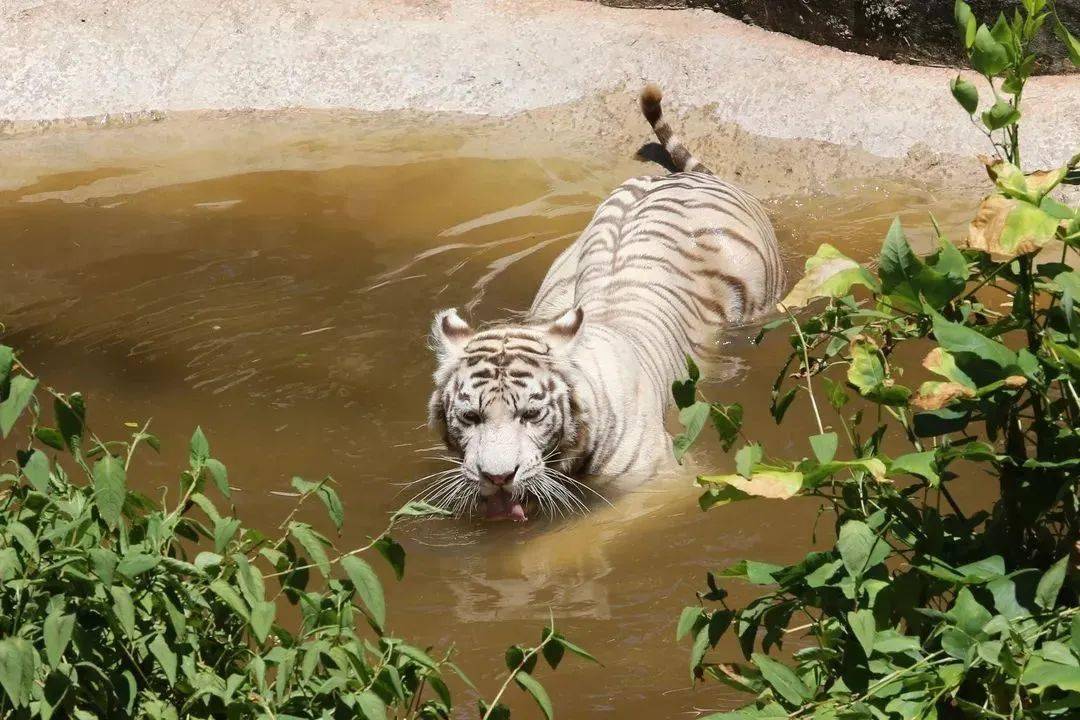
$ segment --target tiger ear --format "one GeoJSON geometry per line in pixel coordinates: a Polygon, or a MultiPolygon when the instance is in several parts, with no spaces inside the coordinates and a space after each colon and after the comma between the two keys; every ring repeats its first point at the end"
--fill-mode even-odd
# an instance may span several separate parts
{"type": "Polygon", "coordinates": [[[577,337],[584,322],[584,311],[579,307],[575,307],[558,318],[547,327],[547,334],[553,347],[564,348],[570,345],[577,337]]]}
{"type": "Polygon", "coordinates": [[[456,308],[452,308],[438,312],[433,322],[431,330],[431,346],[440,361],[450,359],[461,355],[468,342],[475,333],[469,324],[458,315],[456,308]]]}

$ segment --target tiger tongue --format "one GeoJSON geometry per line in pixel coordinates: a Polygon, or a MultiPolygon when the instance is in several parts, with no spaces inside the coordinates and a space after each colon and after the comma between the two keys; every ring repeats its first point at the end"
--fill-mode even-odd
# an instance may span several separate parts
{"type": "Polygon", "coordinates": [[[517,522],[521,522],[527,520],[522,505],[518,502],[513,501],[509,493],[500,490],[487,498],[486,509],[486,519],[491,520],[497,520],[510,519],[517,522]]]}

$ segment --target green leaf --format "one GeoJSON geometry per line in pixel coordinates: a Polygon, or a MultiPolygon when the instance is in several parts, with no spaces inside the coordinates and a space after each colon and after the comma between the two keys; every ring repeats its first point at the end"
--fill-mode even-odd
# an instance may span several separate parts
{"type": "Polygon", "coordinates": [[[404,548],[389,536],[385,536],[378,539],[373,547],[384,557],[394,570],[396,578],[400,581],[404,575],[406,554],[404,548]]]}
{"type": "Polygon", "coordinates": [[[956,0],[954,7],[954,18],[957,24],[965,48],[970,48],[974,42],[976,31],[976,20],[968,4],[962,0],[956,0]]]}
{"type": "Polygon", "coordinates": [[[210,450],[208,441],[204,433],[201,428],[197,426],[189,443],[189,460],[192,467],[201,467],[210,456],[210,450]]]}
{"type": "Polygon", "coordinates": [[[34,434],[39,441],[48,446],[58,450],[64,450],[64,441],[63,437],[59,431],[53,428],[44,426],[40,426],[35,429],[34,434]]]}
{"type": "Polygon", "coordinates": [[[882,292],[889,297],[893,304],[900,309],[910,311],[918,311],[921,307],[917,278],[924,269],[923,263],[916,257],[903,231],[899,218],[894,218],[885,238],[880,254],[879,276],[881,280],[882,292]]]}
{"type": "Polygon", "coordinates": [[[4,345],[0,345],[0,387],[3,387],[7,381],[14,363],[14,353],[12,348],[4,345]]]}
{"type": "Polygon", "coordinates": [[[13,428],[16,421],[28,404],[32,397],[38,381],[23,375],[18,375],[11,379],[8,397],[0,405],[0,437],[6,438],[13,428]]]}
{"type": "Polygon", "coordinates": [[[947,320],[939,314],[931,312],[934,334],[941,346],[955,356],[962,370],[969,375],[978,374],[964,364],[984,366],[988,363],[996,367],[995,371],[991,373],[994,379],[1000,379],[1011,369],[1016,367],[1018,360],[1016,354],[1002,343],[987,337],[973,329],[947,320]]]}
{"type": "Polygon", "coordinates": [[[874,640],[873,649],[880,654],[906,653],[920,650],[922,646],[920,639],[916,637],[899,635],[895,630],[888,630],[877,633],[874,640]]]}
{"type": "Polygon", "coordinates": [[[876,291],[880,289],[877,280],[857,262],[841,253],[833,245],[821,244],[814,255],[806,260],[804,276],[799,280],[784,299],[779,303],[779,307],[791,310],[803,307],[818,298],[841,297],[848,294],[854,285],[861,285],[876,291]]]}
{"type": "Polygon", "coordinates": [[[995,76],[1009,65],[1008,54],[1004,46],[995,39],[986,25],[982,24],[977,29],[971,47],[971,63],[973,68],[985,76],[995,76]]]}
{"type": "Polygon", "coordinates": [[[683,609],[680,615],[677,625],[675,638],[677,642],[687,635],[699,621],[704,619],[703,609],[698,606],[688,606],[683,609]]]}
{"type": "Polygon", "coordinates": [[[1013,105],[1006,101],[1002,100],[998,100],[986,111],[981,116],[984,125],[992,131],[1000,129],[1016,123],[1021,118],[1021,113],[1013,105]]]}
{"type": "Polygon", "coordinates": [[[1080,67],[1080,41],[1055,17],[1054,31],[1056,35],[1066,48],[1068,56],[1074,66],[1080,67]]]}
{"type": "Polygon", "coordinates": [[[61,661],[64,653],[71,639],[75,621],[75,614],[64,615],[61,607],[56,607],[45,619],[43,628],[46,656],[50,666],[55,668],[61,661]]]}
{"type": "Polygon", "coordinates": [[[951,656],[961,661],[968,662],[971,658],[976,645],[975,641],[970,635],[955,627],[947,626],[941,635],[941,643],[942,649],[951,656]]]}
{"type": "Polygon", "coordinates": [[[566,650],[579,657],[599,665],[603,665],[593,655],[574,643],[568,640],[560,634],[557,634],[557,640],[566,650]]]}
{"type": "Polygon", "coordinates": [[[237,566],[237,579],[242,593],[250,606],[254,607],[265,599],[265,584],[260,570],[248,561],[244,554],[236,553],[232,557],[237,566]]]}
{"type": "MultiPolygon", "coordinates": [[[[302,493],[314,493],[326,509],[330,518],[339,531],[342,527],[344,516],[344,510],[341,502],[336,492],[331,485],[332,479],[328,477],[319,482],[308,481],[295,475],[291,482],[292,486],[302,493]]],[[[394,513],[394,518],[405,515],[412,515],[421,516],[425,514],[419,510],[423,503],[410,503],[401,509],[394,513]]],[[[447,514],[445,510],[437,510],[436,512],[427,514],[447,514]]]]}
{"type": "Polygon", "coordinates": [[[812,588],[822,587],[830,581],[843,564],[840,559],[825,563],[812,572],[805,576],[805,580],[808,586],[812,588]]]}
{"type": "Polygon", "coordinates": [[[537,660],[537,655],[530,655],[526,662],[526,651],[519,645],[516,644],[508,647],[504,654],[504,662],[507,669],[511,671],[515,671],[520,667],[526,672],[531,672],[535,667],[537,660]]]}
{"type": "Polygon", "coordinates": [[[376,694],[369,690],[359,693],[356,697],[356,703],[361,713],[364,720],[387,720],[386,707],[382,700],[376,694]]]}
{"type": "Polygon", "coordinates": [[[749,478],[753,473],[754,466],[761,462],[763,456],[763,452],[760,444],[754,443],[743,446],[735,455],[736,469],[740,475],[749,478]]]}
{"type": "Polygon", "coordinates": [[[681,463],[682,459],[686,452],[699,435],[705,424],[709,420],[711,408],[710,404],[699,400],[692,405],[679,411],[679,418],[684,428],[684,432],[673,438],[673,449],[676,460],[681,463]]]}
{"type": "Polygon", "coordinates": [[[871,351],[865,342],[858,342],[852,348],[852,359],[847,374],[848,382],[858,389],[862,395],[866,395],[884,384],[886,378],[883,364],[875,351],[871,351]]]}
{"type": "Polygon", "coordinates": [[[858,520],[852,520],[845,523],[841,528],[836,545],[848,573],[856,577],[860,576],[868,569],[880,564],[890,553],[890,546],[875,534],[866,523],[858,520]]]}
{"type": "Polygon", "coordinates": [[[1050,687],[1055,687],[1067,692],[1075,693],[1080,692],[1080,667],[1045,661],[1041,658],[1033,656],[1024,670],[1021,680],[1022,684],[1033,687],[1034,692],[1039,693],[1050,687]]]}
{"type": "Polygon", "coordinates": [[[228,475],[226,466],[218,460],[213,458],[207,458],[204,465],[209,472],[216,486],[223,496],[227,498],[231,497],[231,493],[228,481],[228,475]]]}
{"type": "MultiPolygon", "coordinates": [[[[558,636],[556,633],[556,637],[542,646],[541,652],[545,660],[552,669],[556,669],[561,662],[565,654],[566,649],[562,643],[558,641],[558,636]]],[[[548,628],[544,628],[544,640],[550,632],[548,628]]]]}
{"type": "Polygon", "coordinates": [[[708,626],[704,625],[697,630],[693,641],[689,658],[689,669],[692,677],[695,675],[709,647],[710,642],[708,626]]]}
{"type": "Polygon", "coordinates": [[[157,661],[165,674],[170,686],[175,685],[178,662],[176,654],[168,644],[163,635],[159,634],[148,644],[148,649],[157,661]]]}
{"type": "Polygon", "coordinates": [[[226,551],[228,545],[232,540],[240,526],[240,521],[236,518],[219,518],[214,520],[213,536],[214,542],[214,548],[216,553],[222,553],[226,551]]]}
{"type": "Polygon", "coordinates": [[[753,653],[750,658],[760,671],[765,681],[786,701],[797,706],[802,704],[813,697],[813,691],[787,666],[760,653],[753,653]]]}
{"type": "Polygon", "coordinates": [[[825,387],[827,398],[831,407],[838,412],[851,400],[845,391],[842,383],[836,382],[826,377],[821,377],[825,387]]]}
{"type": "Polygon", "coordinates": [[[73,452],[78,452],[81,445],[86,415],[84,400],[81,394],[76,392],[67,395],[65,399],[54,398],[54,412],[56,416],[59,431],[68,447],[73,452]]]}
{"type": "Polygon", "coordinates": [[[511,716],[510,709],[501,703],[497,703],[494,707],[489,710],[489,706],[482,700],[478,700],[479,717],[489,720],[510,720],[511,716]]]}
{"type": "Polygon", "coordinates": [[[424,502],[412,501],[403,506],[393,513],[392,519],[404,517],[415,517],[419,518],[437,516],[448,516],[454,514],[450,511],[424,502]]]}
{"type": "Polygon", "coordinates": [[[868,659],[873,652],[876,632],[876,622],[872,611],[867,609],[860,610],[847,613],[848,622],[856,638],[863,649],[868,659]]]}
{"type": "Polygon", "coordinates": [[[250,616],[250,624],[254,635],[259,643],[265,642],[273,625],[276,613],[276,606],[274,602],[260,601],[253,604],[250,616]]]}
{"type": "Polygon", "coordinates": [[[210,582],[210,589],[235,613],[246,622],[249,621],[249,610],[238,592],[224,580],[218,579],[210,582]]]}
{"type": "Polygon", "coordinates": [[[5,692],[8,701],[16,708],[29,704],[33,691],[36,654],[32,645],[26,640],[20,637],[12,637],[0,641],[0,686],[5,692]]]}
{"type": "Polygon", "coordinates": [[[126,486],[126,474],[122,463],[107,452],[95,465],[93,469],[93,476],[95,499],[101,518],[111,527],[116,527],[121,518],[123,506],[127,495],[126,486]]]}
{"type": "Polygon", "coordinates": [[[770,409],[771,414],[777,424],[781,423],[787,411],[801,386],[794,386],[781,396],[776,388],[772,393],[772,401],[770,409]]]}
{"type": "Polygon", "coordinates": [[[969,115],[974,114],[978,106],[978,91],[975,85],[964,79],[958,75],[954,80],[950,82],[950,89],[954,98],[969,115]]]}
{"type": "Polygon", "coordinates": [[[964,587],[958,592],[953,606],[946,614],[955,621],[961,630],[971,637],[977,637],[993,616],[989,611],[976,600],[970,589],[964,587]]]}
{"type": "Polygon", "coordinates": [[[1041,577],[1036,589],[1035,603],[1044,610],[1052,610],[1056,604],[1057,598],[1063,584],[1067,568],[1068,556],[1065,556],[1051,566],[1041,577]]]}
{"type": "Polygon", "coordinates": [[[50,471],[48,459],[44,453],[35,449],[23,467],[22,471],[32,487],[39,492],[44,493],[49,493],[49,473],[50,471]]]}
{"type": "Polygon", "coordinates": [[[928,481],[931,485],[936,487],[940,481],[940,477],[936,469],[936,451],[926,451],[906,454],[894,459],[889,468],[889,475],[905,473],[915,475],[928,481]]]}
{"type": "Polygon", "coordinates": [[[130,578],[134,578],[143,573],[157,566],[161,560],[161,556],[142,553],[132,553],[123,557],[119,562],[116,569],[121,575],[130,578]]]}
{"type": "Polygon", "coordinates": [[[404,643],[401,643],[395,646],[399,653],[409,658],[423,666],[433,670],[438,669],[438,664],[426,653],[418,648],[404,643]]]}
{"type": "Polygon", "coordinates": [[[700,370],[694,361],[690,356],[686,356],[688,379],[684,381],[675,380],[672,384],[672,393],[677,407],[681,409],[691,406],[696,400],[696,386],[700,376],[700,370]]]}
{"type": "Polygon", "coordinates": [[[771,585],[777,582],[775,574],[785,568],[783,566],[751,560],[742,560],[737,563],[724,569],[718,574],[722,577],[731,577],[744,578],[755,585],[771,585]]]}
{"type": "Polygon", "coordinates": [[[834,431],[822,434],[815,435],[808,438],[817,461],[821,463],[827,463],[833,461],[838,445],[838,435],[834,431]]]}
{"type": "Polygon", "coordinates": [[[524,671],[518,671],[514,677],[515,681],[520,687],[531,695],[543,712],[547,720],[552,720],[554,714],[552,705],[547,693],[541,684],[524,671]]]}
{"type": "Polygon", "coordinates": [[[385,623],[386,606],[382,587],[376,574],[369,564],[355,555],[347,555],[341,559],[341,565],[363,603],[368,610],[372,619],[379,628],[383,627],[385,623]]]}
{"type": "Polygon", "coordinates": [[[135,634],[135,613],[134,604],[130,592],[126,587],[117,585],[109,588],[111,594],[114,602],[113,607],[113,613],[124,633],[130,638],[134,638],[135,634]]]}
{"type": "Polygon", "coordinates": [[[94,573],[107,587],[113,583],[113,576],[118,563],[118,557],[113,551],[99,548],[89,550],[89,554],[94,573]]]}
{"type": "Polygon", "coordinates": [[[309,526],[303,523],[293,522],[289,524],[289,532],[300,544],[308,554],[323,576],[327,578],[330,574],[330,562],[327,556],[324,543],[309,526]]]}
{"type": "Polygon", "coordinates": [[[1004,560],[1000,555],[994,555],[957,567],[957,572],[963,576],[963,581],[967,583],[988,582],[1005,576],[1006,572],[1004,560]]]}
{"type": "Polygon", "coordinates": [[[30,556],[36,561],[39,557],[39,551],[37,539],[32,531],[24,524],[18,521],[13,520],[8,522],[7,531],[30,556]]]}
{"type": "Polygon", "coordinates": [[[742,426],[743,408],[737,402],[729,405],[717,404],[712,404],[710,416],[719,437],[723,450],[727,453],[738,438],[742,426]]]}

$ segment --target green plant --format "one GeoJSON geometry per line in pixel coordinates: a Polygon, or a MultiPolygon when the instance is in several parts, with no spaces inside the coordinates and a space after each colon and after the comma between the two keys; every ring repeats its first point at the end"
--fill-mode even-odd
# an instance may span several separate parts
{"type": "MultiPolygon", "coordinates": [[[[50,390],[55,426],[45,426],[38,381],[6,346],[0,345],[0,436],[20,439],[20,447],[1,469],[0,496],[0,716],[19,718],[365,718],[449,718],[453,700],[444,678],[447,670],[468,681],[452,661],[452,647],[435,655],[387,632],[387,606],[378,576],[363,556],[381,554],[400,581],[406,553],[389,532],[402,519],[444,514],[423,503],[409,503],[390,517],[388,527],[363,547],[344,552],[311,525],[295,519],[298,509],[313,499],[321,503],[339,532],[345,512],[329,478],[316,482],[293,478],[297,504],[272,536],[247,526],[217,506],[206,493],[210,485],[227,500],[230,496],[229,475],[198,428],[191,438],[188,467],[180,473],[179,494],[156,501],[128,487],[128,471],[139,446],[159,447],[159,440],[143,425],[126,441],[102,441],[89,429],[83,396],[50,390]]],[[[479,704],[483,720],[511,716],[502,700],[512,681],[532,696],[551,719],[551,700],[531,673],[540,654],[554,669],[566,652],[593,659],[556,631],[552,622],[536,647],[507,650],[508,678],[491,702],[479,704]]]]}
{"type": "MultiPolygon", "coordinates": [[[[779,424],[801,393],[808,401],[819,433],[808,439],[809,455],[797,461],[768,458],[760,445],[747,441],[735,455],[736,474],[701,476],[703,510],[748,498],[817,497],[835,516],[836,543],[787,567],[748,559],[708,577],[708,590],[680,616],[676,636],[692,638],[691,670],[758,696],[752,705],[716,718],[1065,718],[1080,714],[1080,495],[1080,275],[1068,262],[1080,247],[1080,208],[1066,206],[1049,195],[1061,182],[1075,182],[1077,157],[1056,171],[1023,173],[1020,168],[1020,99],[1034,61],[1027,46],[1049,19],[1079,65],[1077,42],[1040,0],[1026,0],[1011,21],[1001,16],[992,28],[977,24],[967,4],[957,1],[956,16],[972,64],[993,90],[994,104],[979,117],[997,155],[985,161],[996,190],[981,203],[965,240],[954,245],[934,226],[935,252],[918,258],[897,221],[886,236],[874,274],[827,244],[806,262],[806,273],[780,305],[788,317],[768,324],[762,333],[790,324],[792,350],[775,383],[770,411],[779,424]],[[737,578],[762,588],[764,593],[742,607],[730,607],[720,582],[737,578]],[[961,507],[953,490],[958,482],[994,486],[986,506],[961,507]],[[726,635],[735,635],[749,664],[725,664],[706,657],[726,635]],[[788,664],[769,655],[794,639],[797,648],[788,664]],[[824,308],[798,318],[790,313],[822,298],[824,308]]],[[[687,430],[675,446],[682,453],[711,415],[726,446],[739,440],[741,408],[715,406],[698,397],[696,367],[673,389],[687,430]]],[[[974,86],[959,78],[951,84],[955,98],[974,119],[979,104],[974,86]]]]}

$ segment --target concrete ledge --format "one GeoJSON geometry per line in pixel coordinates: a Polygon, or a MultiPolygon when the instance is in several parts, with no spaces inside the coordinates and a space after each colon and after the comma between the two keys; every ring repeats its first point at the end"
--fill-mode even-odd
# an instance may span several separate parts
{"type": "MultiPolygon", "coordinates": [[[[298,4],[281,0],[176,0],[167,4],[145,0],[7,0],[0,18],[0,117],[9,133],[35,129],[52,119],[189,110],[311,108],[446,111],[503,117],[618,92],[635,92],[646,79],[661,82],[675,111],[712,106],[711,118],[763,137],[823,141],[894,159],[926,144],[943,153],[967,155],[986,150],[985,140],[948,95],[949,70],[901,65],[814,45],[745,25],[710,11],[625,10],[569,0],[373,0],[363,3],[316,0],[298,4]]],[[[1025,95],[1025,159],[1033,166],[1051,166],[1073,155],[1080,132],[1080,76],[1035,78],[1025,95]]],[[[556,122],[587,122],[603,132],[603,118],[566,116],[556,122]]]]}

